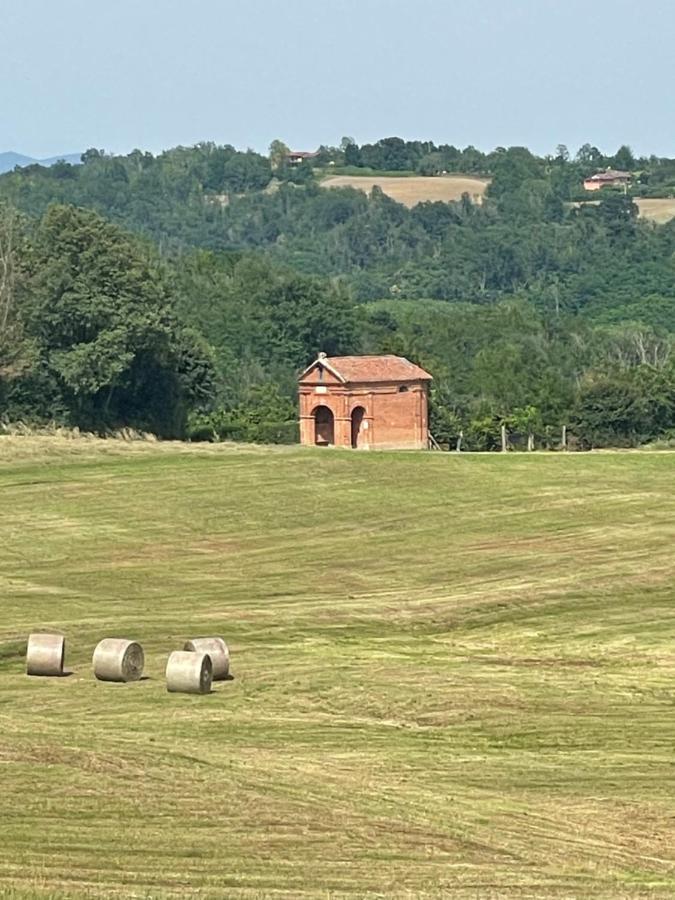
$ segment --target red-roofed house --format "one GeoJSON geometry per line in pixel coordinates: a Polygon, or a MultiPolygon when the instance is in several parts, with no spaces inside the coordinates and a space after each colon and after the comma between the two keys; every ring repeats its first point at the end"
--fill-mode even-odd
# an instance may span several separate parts
{"type": "Polygon", "coordinates": [[[300,425],[301,443],[307,445],[352,447],[362,449],[426,449],[428,445],[428,386],[433,377],[405,358],[394,356],[361,356],[329,357],[321,354],[299,377],[300,425]]]}
{"type": "Polygon", "coordinates": [[[631,173],[622,171],[608,169],[597,173],[584,180],[584,189],[588,191],[598,190],[604,187],[625,186],[629,185],[632,177],[631,173]]]}
{"type": "Polygon", "coordinates": [[[313,152],[305,151],[289,151],[286,158],[291,165],[298,165],[306,161],[310,161],[318,156],[318,151],[313,152]]]}

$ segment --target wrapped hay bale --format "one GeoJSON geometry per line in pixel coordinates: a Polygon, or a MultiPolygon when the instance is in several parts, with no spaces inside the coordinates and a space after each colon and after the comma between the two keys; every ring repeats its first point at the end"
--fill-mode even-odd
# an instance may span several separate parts
{"type": "Polygon", "coordinates": [[[114,638],[107,638],[99,642],[94,651],[92,662],[95,675],[98,680],[114,682],[127,682],[139,680],[142,676],[144,664],[144,653],[140,644],[130,640],[114,638]]]}
{"type": "Polygon", "coordinates": [[[191,651],[175,651],[170,654],[167,663],[166,671],[167,691],[172,692],[180,692],[200,694],[206,694],[210,692],[213,678],[213,667],[211,658],[208,654],[191,651]]]}
{"type": "Polygon", "coordinates": [[[47,676],[63,676],[63,669],[65,653],[65,639],[63,635],[44,633],[32,633],[28,639],[26,658],[26,671],[28,675],[47,676]]]}
{"type": "Polygon", "coordinates": [[[213,680],[216,681],[226,679],[229,673],[229,668],[230,660],[229,649],[225,641],[219,637],[208,637],[204,638],[198,638],[187,641],[184,646],[184,650],[200,653],[207,653],[211,658],[213,669],[213,680]]]}

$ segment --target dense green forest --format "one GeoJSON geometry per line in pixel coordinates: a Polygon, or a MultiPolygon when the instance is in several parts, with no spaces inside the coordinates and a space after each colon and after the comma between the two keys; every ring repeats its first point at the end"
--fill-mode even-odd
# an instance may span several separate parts
{"type": "Polygon", "coordinates": [[[320,349],[330,354],[395,352],[419,362],[433,374],[432,430],[439,441],[454,447],[460,435],[467,450],[497,448],[502,422],[515,434],[534,434],[538,446],[556,446],[564,425],[578,446],[629,446],[675,436],[675,223],[658,226],[639,219],[634,196],[671,196],[675,191],[675,160],[636,158],[626,146],[609,157],[587,144],[573,157],[562,145],[549,157],[537,157],[524,148],[498,148],[491,153],[391,138],[361,147],[346,137],[339,148],[322,147],[314,158],[293,166],[282,143],[274,142],[269,157],[206,143],[153,155],[136,151],[123,157],[88,150],[81,165],[31,166],[0,176],[0,421],[57,422],[103,432],[129,425],[165,436],[273,441],[296,440],[295,377],[320,349]],[[479,174],[491,180],[484,202],[423,202],[409,210],[375,189],[369,194],[350,188],[322,188],[324,175],[344,170],[479,174]],[[634,174],[629,191],[605,188],[584,205],[583,177],[611,166],[634,174]]]}

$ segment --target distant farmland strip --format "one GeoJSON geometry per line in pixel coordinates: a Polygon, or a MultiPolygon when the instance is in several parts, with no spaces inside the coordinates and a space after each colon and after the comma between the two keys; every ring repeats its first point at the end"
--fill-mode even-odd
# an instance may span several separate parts
{"type": "Polygon", "coordinates": [[[322,185],[329,188],[342,187],[353,187],[369,193],[376,184],[391,198],[409,207],[425,201],[438,201],[447,202],[459,200],[465,192],[476,202],[481,202],[490,179],[454,175],[434,177],[424,176],[401,177],[381,176],[330,176],[323,181],[322,185]]]}
{"type": "MultiPolygon", "coordinates": [[[[423,176],[398,177],[392,176],[373,176],[337,175],[327,177],[321,182],[322,186],[330,188],[343,187],[354,187],[369,194],[376,185],[391,198],[409,207],[425,201],[438,201],[447,202],[459,200],[464,193],[468,194],[474,202],[481,202],[491,179],[452,175],[435,177],[423,176]]],[[[663,224],[675,218],[675,198],[636,198],[641,217],[659,224],[663,224]]],[[[594,200],[585,202],[594,205],[600,201],[594,200]]],[[[577,207],[583,203],[574,203],[577,207]]]]}

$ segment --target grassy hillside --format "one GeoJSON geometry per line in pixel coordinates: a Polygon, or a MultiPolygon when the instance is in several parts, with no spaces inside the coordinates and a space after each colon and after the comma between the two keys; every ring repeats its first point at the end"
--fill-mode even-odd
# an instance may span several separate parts
{"type": "Polygon", "coordinates": [[[0,484],[4,503],[0,566],[3,617],[0,622],[0,883],[9,896],[240,897],[672,897],[675,890],[675,652],[673,455],[649,454],[468,456],[233,449],[0,438],[0,484]],[[166,654],[189,636],[221,632],[231,642],[234,679],[204,698],[166,694],[162,680],[166,654]],[[105,635],[131,636],[145,643],[148,680],[129,685],[99,684],[89,674],[92,646],[105,635]],[[76,673],[64,679],[28,679],[23,673],[24,638],[32,628],[64,629],[70,643],[67,662],[76,673]]]}
{"type": "Polygon", "coordinates": [[[321,183],[325,187],[353,187],[369,193],[375,185],[379,186],[385,194],[409,207],[425,201],[437,201],[446,202],[459,200],[465,192],[476,202],[480,203],[490,180],[469,176],[451,175],[435,177],[415,176],[400,177],[384,176],[337,175],[325,178],[321,183]]]}

